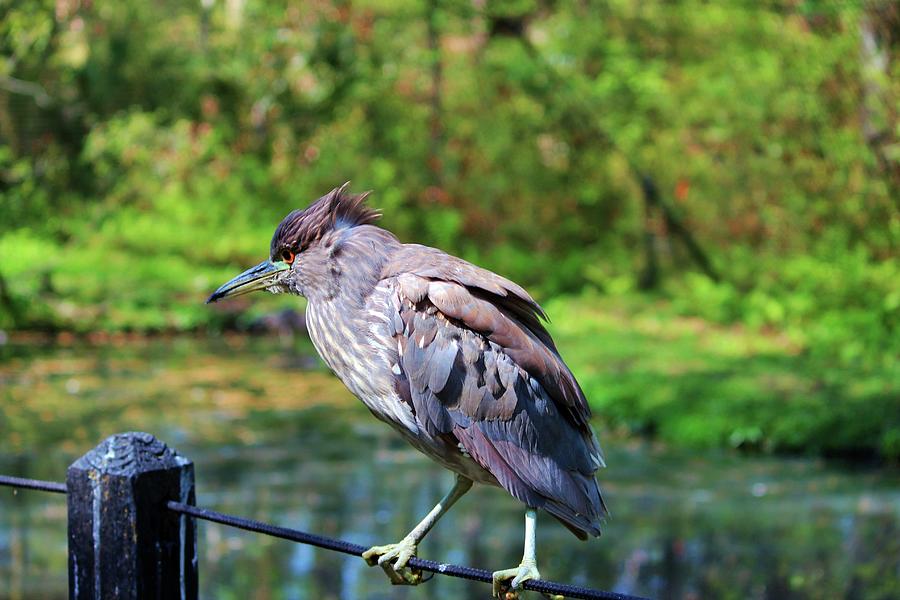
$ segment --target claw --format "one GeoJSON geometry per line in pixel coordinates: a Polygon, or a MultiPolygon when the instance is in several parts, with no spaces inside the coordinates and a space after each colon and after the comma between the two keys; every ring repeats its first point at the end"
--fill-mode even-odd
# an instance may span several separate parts
{"type": "Polygon", "coordinates": [[[404,567],[396,569],[390,562],[380,565],[393,585],[409,585],[414,586],[423,582],[422,572],[418,569],[410,567],[404,567]]]}
{"type": "Polygon", "coordinates": [[[409,560],[416,555],[417,547],[415,541],[410,538],[405,538],[398,543],[379,546],[374,546],[363,553],[362,556],[370,566],[379,565],[385,572],[393,585],[416,585],[422,582],[421,570],[406,567],[409,560]]]}
{"type": "Polygon", "coordinates": [[[533,579],[540,579],[540,574],[534,561],[523,560],[521,564],[516,568],[497,571],[493,572],[493,596],[496,598],[501,598],[505,600],[514,600],[518,599],[522,584],[526,581],[533,579]],[[511,581],[507,584],[503,582],[511,579],[511,581]]]}

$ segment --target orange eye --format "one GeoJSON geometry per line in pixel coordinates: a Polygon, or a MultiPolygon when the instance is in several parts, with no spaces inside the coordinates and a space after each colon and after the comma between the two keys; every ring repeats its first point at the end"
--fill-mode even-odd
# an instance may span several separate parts
{"type": "Polygon", "coordinates": [[[294,252],[289,249],[284,249],[281,253],[282,260],[288,264],[292,264],[295,258],[294,252]]]}

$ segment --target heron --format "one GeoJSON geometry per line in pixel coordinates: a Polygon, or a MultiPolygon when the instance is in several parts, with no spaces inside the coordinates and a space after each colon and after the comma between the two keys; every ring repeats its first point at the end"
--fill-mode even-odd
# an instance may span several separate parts
{"type": "Polygon", "coordinates": [[[208,298],[207,303],[262,290],[303,296],[307,299],[306,322],[312,343],[326,364],[375,417],[389,424],[414,447],[455,474],[455,485],[400,542],[372,547],[362,555],[370,565],[380,565],[394,584],[419,584],[422,575],[406,566],[424,537],[474,483],[500,487],[526,506],[524,555],[518,567],[493,572],[493,593],[518,592],[525,581],[540,578],[536,558],[536,522],[538,509],[552,515],[581,540],[598,535],[607,512],[595,475],[604,462],[597,437],[590,424],[591,412],[582,389],[563,360],[544,324],[548,315],[521,285],[433,247],[401,242],[394,234],[375,224],[381,213],[366,204],[368,193],[352,194],[345,183],[304,208],[291,211],[278,225],[271,240],[268,258],[222,285],[208,298]]]}

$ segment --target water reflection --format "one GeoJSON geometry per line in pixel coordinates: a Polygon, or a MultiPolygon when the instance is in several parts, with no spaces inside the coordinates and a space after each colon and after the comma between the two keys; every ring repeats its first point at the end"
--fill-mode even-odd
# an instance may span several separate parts
{"type": "MultiPolygon", "coordinates": [[[[110,433],[134,429],[151,431],[196,462],[198,502],[216,509],[367,544],[397,541],[451,485],[451,477],[412,450],[376,421],[327,374],[291,349],[267,339],[230,338],[211,342],[181,339],[99,347],[5,347],[0,365],[0,469],[2,473],[62,480],[68,463],[110,433]]],[[[621,440],[607,445],[609,468],[603,474],[603,487],[613,514],[601,539],[582,544],[551,519],[543,518],[538,531],[540,567],[544,576],[572,583],[661,598],[900,598],[900,485],[890,471],[838,467],[805,460],[772,460],[680,453],[621,440]]],[[[203,598],[342,599],[373,598],[486,597],[487,587],[438,576],[420,589],[390,587],[379,569],[370,569],[357,559],[204,523],[199,528],[201,588],[203,598]]],[[[0,599],[66,598],[65,507],[61,496],[0,490],[0,599]]],[[[493,569],[516,565],[521,553],[522,507],[498,490],[476,488],[433,530],[420,549],[424,557],[493,569]]]]}

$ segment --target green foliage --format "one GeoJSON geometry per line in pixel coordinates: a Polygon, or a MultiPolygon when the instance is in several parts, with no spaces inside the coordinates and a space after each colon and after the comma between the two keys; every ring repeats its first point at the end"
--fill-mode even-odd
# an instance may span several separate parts
{"type": "Polygon", "coordinates": [[[900,461],[900,361],[897,354],[874,364],[822,352],[811,352],[774,329],[767,331],[734,325],[725,326],[682,315],[674,302],[637,298],[632,295],[603,297],[590,294],[577,298],[553,301],[547,308],[556,317],[552,329],[564,355],[581,382],[598,418],[614,429],[654,435],[676,444],[700,447],[732,446],[751,450],[805,452],[833,455],[879,456],[900,461]]]}
{"type": "MultiPolygon", "coordinates": [[[[840,425],[857,398],[876,415],[897,395],[896,381],[865,388],[898,363],[900,213],[898,209],[900,61],[890,26],[892,13],[879,3],[802,2],[791,6],[727,2],[490,2],[482,8],[467,2],[369,1],[335,6],[311,2],[183,3],[98,0],[85,4],[12,1],[2,10],[0,78],[0,328],[175,331],[220,327],[235,317],[200,304],[221,281],[264,256],[271,231],[282,215],[351,178],[355,189],[375,189],[372,202],[385,211],[384,224],[406,240],[437,245],[518,280],[543,299],[593,289],[631,299],[651,231],[666,281],[658,293],[674,315],[784,338],[792,347],[789,361],[753,361],[748,377],[696,377],[606,381],[595,390],[613,418],[678,440],[781,448],[876,447],[896,457],[900,434],[888,426],[879,442],[860,442],[877,424],[840,425]],[[718,284],[694,272],[676,238],[644,210],[641,177],[651,176],[665,201],[725,275],[718,284]],[[776,421],[756,383],[766,372],[796,369],[803,385],[776,377],[781,398],[814,397],[797,423],[776,421]],[[611,390],[656,384],[653,394],[622,393],[607,403],[611,390]],[[686,397],[689,411],[666,413],[686,397]],[[690,416],[695,409],[709,418],[702,425],[690,416]]],[[[615,349],[621,361],[641,339],[627,339],[615,349]]]]}
{"type": "Polygon", "coordinates": [[[754,329],[781,332],[812,357],[835,358],[846,364],[858,364],[876,367],[896,366],[900,355],[900,294],[897,284],[900,279],[900,262],[893,260],[875,261],[859,249],[847,252],[832,252],[831,256],[817,257],[802,255],[785,258],[775,270],[754,272],[746,282],[717,284],[693,274],[670,286],[669,293],[675,307],[684,315],[698,315],[715,322],[724,323],[739,321],[754,329]]]}

